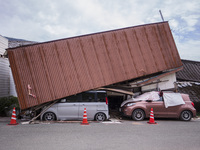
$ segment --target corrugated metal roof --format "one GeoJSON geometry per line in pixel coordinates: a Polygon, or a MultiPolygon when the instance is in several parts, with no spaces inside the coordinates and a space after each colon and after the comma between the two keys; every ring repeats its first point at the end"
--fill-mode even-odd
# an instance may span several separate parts
{"type": "Polygon", "coordinates": [[[176,76],[177,74],[177,79],[181,81],[191,81],[200,82],[200,62],[196,61],[184,60],[182,60],[183,66],[184,69],[178,72],[177,72],[176,76]]]}
{"type": "Polygon", "coordinates": [[[116,30],[93,34],[59,40],[11,49],[8,49],[8,55],[15,82],[21,108],[24,109],[47,102],[64,97],[92,89],[124,81],[159,72],[175,68],[182,66],[180,58],[167,21],[166,22],[158,23],[132,27],[116,30]],[[36,95],[36,99],[28,94],[28,84],[30,84],[32,94],[36,95]]]}

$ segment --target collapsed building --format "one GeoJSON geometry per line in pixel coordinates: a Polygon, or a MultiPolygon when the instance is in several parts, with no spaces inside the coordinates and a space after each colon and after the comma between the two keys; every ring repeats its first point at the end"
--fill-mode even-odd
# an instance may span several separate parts
{"type": "MultiPolygon", "coordinates": [[[[93,89],[101,89],[126,94],[142,92],[154,89],[161,90],[174,89],[174,82],[176,81],[175,72],[176,72],[182,69],[182,63],[175,44],[168,22],[163,22],[159,23],[155,23],[137,26],[86,35],[29,45],[6,49],[12,71],[15,83],[21,109],[24,110],[62,98],[93,89]],[[128,91],[123,93],[122,89],[128,91]]],[[[110,96],[116,97],[117,95],[110,91],[110,96]]]]}

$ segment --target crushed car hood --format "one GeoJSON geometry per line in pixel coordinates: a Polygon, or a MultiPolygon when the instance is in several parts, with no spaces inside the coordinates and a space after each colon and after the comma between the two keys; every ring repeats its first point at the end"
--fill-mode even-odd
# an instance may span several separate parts
{"type": "Polygon", "coordinates": [[[131,102],[144,101],[149,100],[156,101],[160,99],[159,92],[155,91],[151,91],[153,92],[147,92],[143,94],[136,97],[137,98],[132,98],[125,101],[121,103],[121,107],[122,107],[126,104],[131,102]]]}

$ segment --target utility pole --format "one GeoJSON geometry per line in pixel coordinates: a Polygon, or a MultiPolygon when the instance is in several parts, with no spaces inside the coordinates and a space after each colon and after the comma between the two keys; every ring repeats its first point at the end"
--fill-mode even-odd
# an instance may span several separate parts
{"type": "Polygon", "coordinates": [[[161,10],[159,10],[161,17],[161,18],[164,23],[164,20],[161,10]]]}

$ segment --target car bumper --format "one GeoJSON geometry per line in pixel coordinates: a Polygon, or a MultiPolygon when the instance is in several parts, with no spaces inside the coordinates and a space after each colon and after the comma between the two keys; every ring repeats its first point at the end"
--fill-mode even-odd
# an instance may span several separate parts
{"type": "Polygon", "coordinates": [[[120,112],[122,116],[129,117],[131,116],[128,112],[127,108],[123,107],[120,107],[119,109],[119,113],[120,112]]]}

